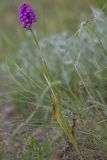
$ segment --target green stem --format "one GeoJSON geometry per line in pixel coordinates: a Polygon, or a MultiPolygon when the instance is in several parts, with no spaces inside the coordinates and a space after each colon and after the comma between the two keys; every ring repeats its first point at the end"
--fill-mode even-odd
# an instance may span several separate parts
{"type": "Polygon", "coordinates": [[[39,43],[35,35],[34,34],[33,30],[31,28],[30,30],[33,36],[35,42],[39,50],[41,50],[39,43]]]}
{"type": "MultiPolygon", "coordinates": [[[[33,36],[35,43],[38,48],[40,52],[40,57],[42,61],[43,67],[43,72],[46,77],[47,77],[50,82],[52,82],[52,79],[50,74],[49,73],[47,64],[42,54],[41,49],[41,48],[37,39],[32,29],[31,28],[31,32],[33,36]]],[[[45,78],[45,77],[44,76],[44,78],[45,78]]]]}

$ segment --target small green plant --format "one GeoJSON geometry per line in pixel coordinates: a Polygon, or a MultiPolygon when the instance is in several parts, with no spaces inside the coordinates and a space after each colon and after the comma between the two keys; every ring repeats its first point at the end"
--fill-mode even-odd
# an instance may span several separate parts
{"type": "Polygon", "coordinates": [[[46,139],[45,140],[44,142],[40,142],[33,137],[31,137],[29,141],[27,140],[28,142],[25,146],[25,147],[22,154],[21,159],[22,160],[34,159],[39,160],[46,160],[50,158],[51,153],[51,149],[52,145],[50,140],[46,139]]]}
{"type": "Polygon", "coordinates": [[[61,108],[56,95],[53,89],[52,84],[53,82],[49,72],[47,64],[44,57],[43,56],[41,48],[37,39],[32,29],[32,25],[35,21],[36,23],[36,18],[35,13],[31,6],[29,4],[25,3],[26,4],[22,4],[21,8],[20,6],[19,15],[20,21],[24,28],[31,31],[32,34],[36,45],[38,48],[40,52],[39,52],[43,68],[43,73],[42,71],[43,76],[47,83],[49,88],[49,94],[51,101],[53,109],[53,112],[56,119],[60,126],[63,130],[69,139],[70,143],[71,142],[75,148],[77,153],[80,154],[80,151],[76,138],[72,132],[72,128],[69,128],[69,127],[66,123],[61,112],[61,108]]]}

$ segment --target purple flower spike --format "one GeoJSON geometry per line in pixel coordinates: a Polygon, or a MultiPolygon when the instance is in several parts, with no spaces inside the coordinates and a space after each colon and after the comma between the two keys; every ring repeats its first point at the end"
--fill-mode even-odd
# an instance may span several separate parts
{"type": "Polygon", "coordinates": [[[36,17],[35,11],[33,10],[32,6],[31,6],[27,3],[25,3],[21,5],[19,11],[19,16],[20,22],[24,28],[29,29],[31,29],[32,24],[35,22],[36,22],[37,18],[36,17]]]}

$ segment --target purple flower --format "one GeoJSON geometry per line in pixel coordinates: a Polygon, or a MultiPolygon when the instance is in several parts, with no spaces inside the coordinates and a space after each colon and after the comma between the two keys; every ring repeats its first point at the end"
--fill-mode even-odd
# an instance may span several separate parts
{"type": "Polygon", "coordinates": [[[21,5],[19,11],[19,16],[20,22],[24,28],[29,29],[31,29],[32,24],[37,21],[36,15],[34,10],[33,10],[32,6],[31,6],[27,3],[25,3],[21,5]]]}

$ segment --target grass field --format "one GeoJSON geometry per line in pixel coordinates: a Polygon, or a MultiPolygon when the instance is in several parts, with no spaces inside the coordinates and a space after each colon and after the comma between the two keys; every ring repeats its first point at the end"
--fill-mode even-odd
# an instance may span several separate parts
{"type": "Polygon", "coordinates": [[[74,2],[71,0],[60,0],[52,2],[48,0],[44,1],[39,0],[35,1],[27,1],[36,9],[38,19],[37,23],[33,25],[33,30],[34,34],[38,39],[41,50],[36,46],[31,32],[22,28],[18,19],[18,11],[19,5],[24,1],[5,1],[0,2],[0,16],[2,20],[0,26],[0,52],[1,50],[0,59],[0,130],[0,160],[72,160],[107,160],[107,76],[107,35],[107,19],[106,14],[107,6],[105,1],[94,1],[79,0],[74,2]]]}

